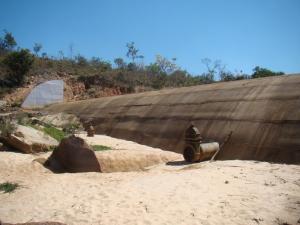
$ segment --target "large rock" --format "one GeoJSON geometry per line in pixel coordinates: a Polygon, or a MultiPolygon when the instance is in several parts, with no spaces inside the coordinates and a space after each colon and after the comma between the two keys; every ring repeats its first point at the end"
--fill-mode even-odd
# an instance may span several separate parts
{"type": "Polygon", "coordinates": [[[50,124],[56,127],[62,127],[62,128],[67,126],[71,124],[78,126],[80,125],[80,121],[79,118],[72,114],[62,113],[58,113],[54,114],[51,114],[40,117],[39,120],[40,120],[45,123],[50,124]]]}
{"type": "Polygon", "coordinates": [[[21,125],[17,125],[17,127],[13,134],[1,138],[4,143],[24,153],[34,153],[39,152],[46,151],[53,147],[57,146],[58,144],[57,140],[56,140],[43,132],[30,127],[25,126],[21,125]]]}
{"type": "Polygon", "coordinates": [[[66,138],[61,141],[59,145],[53,152],[49,158],[46,162],[45,165],[54,171],[59,172],[101,172],[100,165],[95,155],[94,151],[90,149],[86,142],[81,138],[73,136],[69,136],[71,137],[66,138]]]}

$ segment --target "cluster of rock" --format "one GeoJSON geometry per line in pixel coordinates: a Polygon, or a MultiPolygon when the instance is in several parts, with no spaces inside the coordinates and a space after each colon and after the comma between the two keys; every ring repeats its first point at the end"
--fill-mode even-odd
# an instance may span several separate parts
{"type": "Polygon", "coordinates": [[[73,134],[64,138],[60,142],[45,133],[45,128],[50,126],[63,131],[74,127],[79,128],[81,124],[79,120],[76,116],[63,113],[48,115],[42,115],[39,113],[19,113],[10,113],[0,116],[0,125],[4,125],[2,130],[0,126],[0,141],[5,144],[0,145],[0,150],[7,150],[7,147],[19,152],[31,154],[53,150],[49,158],[40,162],[54,172],[114,172],[143,171],[147,167],[177,159],[179,155],[175,153],[168,152],[160,150],[144,149],[134,150],[128,149],[105,151],[94,151],[95,146],[88,145],[85,140],[92,138],[98,139],[97,135],[94,137],[95,131],[90,123],[86,127],[87,134],[81,134],[87,137],[83,139],[73,134]]]}
{"type": "Polygon", "coordinates": [[[6,136],[2,136],[0,140],[4,142],[6,144],[24,153],[34,153],[46,151],[58,145],[58,141],[50,136],[45,134],[45,133],[36,129],[29,127],[21,125],[16,125],[16,129],[10,134],[6,136]]]}
{"type": "Polygon", "coordinates": [[[48,126],[52,126],[61,129],[65,129],[69,131],[76,128],[80,127],[80,121],[74,116],[61,113],[53,115],[44,115],[44,116],[37,112],[27,113],[21,112],[12,113],[0,114],[0,150],[6,150],[9,148],[24,153],[35,153],[48,151],[53,149],[59,145],[58,141],[49,135],[44,132],[43,129],[48,126]]]}

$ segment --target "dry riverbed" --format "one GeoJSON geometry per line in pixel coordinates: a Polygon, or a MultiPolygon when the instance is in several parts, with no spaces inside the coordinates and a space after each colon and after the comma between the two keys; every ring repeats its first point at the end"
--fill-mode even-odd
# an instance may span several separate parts
{"type": "MultiPolygon", "coordinates": [[[[229,161],[204,162],[188,165],[182,162],[181,156],[173,162],[158,165],[141,172],[54,174],[33,159],[41,157],[46,157],[50,154],[34,155],[6,152],[0,152],[0,184],[7,181],[19,183],[20,187],[11,193],[0,192],[0,219],[5,222],[17,223],[33,221],[55,221],[65,223],[69,225],[126,224],[130,225],[135,224],[201,224],[205,225],[224,224],[267,224],[300,224],[300,165],[273,164],[262,162],[233,160],[229,161]]],[[[95,139],[88,139],[89,143],[96,144],[100,143],[113,148],[130,149],[151,149],[149,147],[104,136],[100,136],[95,139]]]]}

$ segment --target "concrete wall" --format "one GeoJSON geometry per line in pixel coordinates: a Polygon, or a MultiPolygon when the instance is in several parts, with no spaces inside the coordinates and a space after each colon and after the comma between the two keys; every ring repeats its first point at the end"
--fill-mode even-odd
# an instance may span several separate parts
{"type": "Polygon", "coordinates": [[[68,112],[76,114],[85,122],[91,121],[95,128],[97,133],[134,141],[151,146],[182,153],[184,132],[192,120],[204,138],[221,142],[229,132],[234,131],[231,139],[220,153],[217,159],[244,159],[291,163],[300,163],[300,75],[283,76],[212,84],[127,95],[101,98],[70,103],[59,104],[50,106],[46,110],[52,112],[68,112]]]}

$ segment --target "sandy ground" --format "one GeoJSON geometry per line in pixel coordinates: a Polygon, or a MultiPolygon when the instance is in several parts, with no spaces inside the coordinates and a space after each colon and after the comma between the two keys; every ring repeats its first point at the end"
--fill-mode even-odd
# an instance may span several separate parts
{"type": "MultiPolygon", "coordinates": [[[[146,171],[139,172],[54,174],[37,162],[33,160],[39,156],[8,152],[0,152],[0,183],[8,181],[20,183],[21,187],[10,194],[0,192],[0,219],[5,222],[54,221],[61,222],[71,225],[126,224],[130,225],[137,224],[201,224],[205,225],[226,224],[239,224],[243,225],[260,224],[300,224],[300,165],[273,164],[262,162],[231,160],[227,161],[205,162],[187,165],[180,161],[157,165],[146,171]]],[[[113,147],[122,146],[122,148],[150,148],[144,146],[104,137],[102,144],[113,147]]]]}

